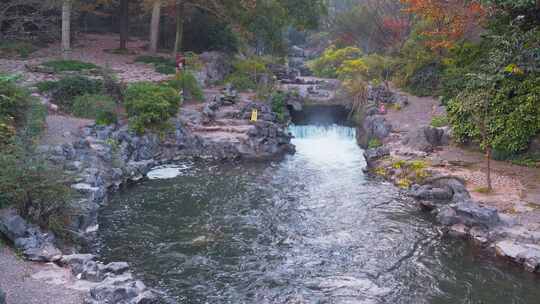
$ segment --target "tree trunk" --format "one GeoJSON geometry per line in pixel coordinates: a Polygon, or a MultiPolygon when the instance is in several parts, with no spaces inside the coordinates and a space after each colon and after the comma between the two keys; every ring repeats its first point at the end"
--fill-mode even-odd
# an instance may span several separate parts
{"type": "Polygon", "coordinates": [[[69,53],[71,50],[71,44],[70,37],[71,33],[70,29],[71,17],[71,9],[72,5],[71,0],[64,0],[62,6],[62,38],[61,45],[62,55],[64,59],[69,59],[69,53]]]}
{"type": "Polygon", "coordinates": [[[120,8],[119,6],[120,14],[120,49],[122,50],[126,50],[127,48],[127,43],[129,32],[129,0],[120,0],[120,8]]]}
{"type": "Polygon", "coordinates": [[[152,53],[156,53],[157,51],[158,45],[159,31],[160,19],[161,1],[157,0],[153,3],[152,17],[151,22],[151,27],[150,34],[151,32],[150,41],[150,52],[152,53]]]}
{"type": "Polygon", "coordinates": [[[184,26],[184,1],[182,0],[177,0],[176,5],[176,36],[174,48],[174,53],[175,55],[182,51],[183,28],[184,26]]]}
{"type": "Polygon", "coordinates": [[[486,148],[487,167],[487,186],[488,192],[492,192],[493,190],[491,176],[491,163],[492,151],[491,147],[487,147],[489,148],[486,148]]]}

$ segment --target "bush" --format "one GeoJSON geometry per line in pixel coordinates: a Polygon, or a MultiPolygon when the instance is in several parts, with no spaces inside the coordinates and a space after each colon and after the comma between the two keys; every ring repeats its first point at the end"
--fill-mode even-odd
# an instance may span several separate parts
{"type": "Polygon", "coordinates": [[[146,129],[155,129],[161,131],[168,127],[168,120],[177,114],[178,108],[181,102],[181,99],[177,91],[168,86],[154,84],[149,82],[132,83],[126,91],[124,103],[126,108],[129,119],[130,127],[138,133],[144,133],[146,129]]]}
{"type": "Polygon", "coordinates": [[[285,121],[286,111],[287,111],[285,103],[286,98],[287,94],[283,92],[276,92],[271,95],[271,103],[272,111],[277,115],[278,119],[281,123],[285,121]]]}
{"type": "Polygon", "coordinates": [[[52,60],[54,61],[49,61],[42,64],[42,65],[53,69],[56,73],[68,71],[82,71],[86,70],[95,69],[99,67],[92,63],[83,62],[75,60],[52,60]]]}
{"type": "Polygon", "coordinates": [[[475,118],[480,114],[472,109],[466,107],[467,102],[480,94],[484,95],[489,104],[486,115],[486,132],[489,138],[489,144],[493,149],[493,158],[507,159],[526,149],[530,141],[540,130],[540,75],[531,75],[523,79],[519,77],[506,77],[497,81],[493,80],[494,89],[480,88],[470,88],[451,100],[448,105],[448,116],[453,128],[456,140],[463,143],[473,141],[478,141],[481,137],[481,131],[475,118]]]}
{"type": "Polygon", "coordinates": [[[64,111],[70,111],[73,105],[74,100],[77,96],[81,96],[87,94],[102,94],[104,91],[103,81],[91,79],[83,76],[69,76],[57,81],[52,81],[42,82],[38,84],[38,89],[42,92],[48,92],[51,96],[54,102],[58,104],[64,111]]]}
{"type": "Polygon", "coordinates": [[[177,91],[183,90],[184,96],[188,99],[193,99],[199,101],[204,101],[204,94],[197,80],[193,74],[189,71],[185,69],[177,78],[173,80],[167,81],[165,84],[173,88],[177,91]]]}
{"type": "Polygon", "coordinates": [[[358,59],[362,56],[362,52],[360,49],[353,47],[348,47],[339,49],[334,46],[331,46],[325,50],[323,54],[318,58],[314,60],[308,62],[308,65],[315,75],[321,77],[334,78],[338,78],[338,69],[345,61],[358,59]]]}
{"type": "Polygon", "coordinates": [[[269,60],[261,57],[253,57],[243,60],[237,60],[233,65],[234,72],[224,81],[230,83],[238,90],[257,90],[261,86],[268,85],[268,81],[272,78],[272,73],[268,68],[269,60]]]}
{"type": "Polygon", "coordinates": [[[439,115],[441,116],[436,116],[432,118],[431,126],[437,128],[444,127],[449,125],[448,117],[445,115],[439,115]]]}
{"type": "Polygon", "coordinates": [[[76,116],[86,118],[95,119],[97,124],[102,125],[109,125],[117,122],[116,108],[116,104],[112,98],[108,96],[102,95],[96,95],[86,94],[75,98],[71,112],[76,116]]]}
{"type": "Polygon", "coordinates": [[[30,93],[25,89],[16,85],[16,77],[4,75],[0,75],[0,148],[10,143],[16,134],[16,126],[21,125],[24,121],[26,111],[30,104],[31,98],[30,93]]]}
{"type": "Polygon", "coordinates": [[[22,216],[47,228],[53,219],[63,217],[71,192],[68,182],[68,178],[61,169],[49,165],[47,161],[23,149],[19,146],[12,146],[0,154],[0,207],[3,206],[13,205],[17,208],[22,216]]]}

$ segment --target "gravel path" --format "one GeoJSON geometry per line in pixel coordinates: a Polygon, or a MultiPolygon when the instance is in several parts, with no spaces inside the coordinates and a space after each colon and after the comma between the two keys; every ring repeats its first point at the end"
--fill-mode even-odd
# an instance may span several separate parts
{"type": "Polygon", "coordinates": [[[76,289],[75,280],[68,269],[61,268],[55,265],[27,262],[17,257],[11,249],[4,245],[0,244],[0,287],[7,295],[7,304],[76,304],[83,303],[85,291],[76,289]]]}

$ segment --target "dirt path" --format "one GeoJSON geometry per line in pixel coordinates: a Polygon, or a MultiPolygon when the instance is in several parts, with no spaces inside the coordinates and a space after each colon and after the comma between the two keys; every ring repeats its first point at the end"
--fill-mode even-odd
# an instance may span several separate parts
{"type": "Polygon", "coordinates": [[[0,244],[0,286],[7,296],[7,304],[77,304],[82,303],[86,293],[84,291],[85,287],[81,286],[77,287],[75,278],[73,278],[69,270],[51,264],[35,263],[24,261],[17,257],[11,249],[4,245],[0,244]]]}
{"type": "MultiPolygon", "coordinates": [[[[146,41],[133,39],[128,42],[128,49],[133,53],[129,54],[115,54],[108,51],[118,48],[119,44],[119,36],[111,34],[80,34],[74,44],[70,59],[93,63],[99,66],[112,69],[122,82],[150,81],[158,81],[170,78],[170,75],[166,75],[155,72],[153,65],[138,63],[133,63],[137,56],[150,54],[145,49],[146,41]]],[[[4,59],[0,59],[0,70],[7,73],[20,74],[28,83],[33,83],[45,80],[53,80],[56,76],[47,74],[30,72],[24,67],[27,65],[34,65],[47,61],[61,58],[60,45],[57,43],[33,53],[29,59],[22,60],[4,59]]]]}

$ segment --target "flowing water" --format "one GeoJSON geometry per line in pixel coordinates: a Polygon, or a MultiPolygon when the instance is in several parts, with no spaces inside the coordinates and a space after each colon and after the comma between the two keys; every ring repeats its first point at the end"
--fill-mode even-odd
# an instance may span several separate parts
{"type": "Polygon", "coordinates": [[[305,126],[291,127],[298,153],[282,161],[270,164],[214,165],[186,162],[172,169],[178,177],[159,180],[159,176],[174,177],[162,167],[154,176],[158,179],[148,181],[119,193],[100,211],[101,256],[107,260],[127,260],[138,275],[150,285],[164,290],[180,303],[403,303],[483,303],[487,304],[540,303],[539,279],[514,267],[484,256],[461,241],[443,238],[429,217],[419,212],[412,201],[402,196],[394,186],[370,179],[361,172],[365,162],[354,138],[354,129],[336,126],[328,127],[305,126]]]}

